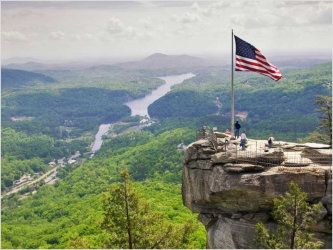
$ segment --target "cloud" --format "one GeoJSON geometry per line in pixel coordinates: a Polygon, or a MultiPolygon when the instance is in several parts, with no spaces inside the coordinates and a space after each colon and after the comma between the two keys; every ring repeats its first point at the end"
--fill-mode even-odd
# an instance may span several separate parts
{"type": "Polygon", "coordinates": [[[25,41],[27,40],[26,34],[25,36],[23,33],[16,31],[3,31],[2,34],[2,39],[4,39],[4,41],[14,42],[18,42],[25,41]]]}
{"type": "Polygon", "coordinates": [[[314,5],[308,6],[307,10],[305,16],[306,14],[305,24],[315,23],[316,24],[332,24],[332,4],[327,2],[321,2],[316,5],[314,5]]]}
{"type": "Polygon", "coordinates": [[[186,12],[184,13],[179,17],[175,16],[176,20],[180,22],[185,24],[188,23],[193,23],[197,22],[201,20],[200,16],[194,13],[190,12],[186,12]]]}
{"type": "Polygon", "coordinates": [[[226,1],[221,1],[212,3],[206,7],[203,7],[201,6],[196,2],[192,4],[191,9],[195,11],[200,14],[208,17],[211,16],[220,10],[226,9],[227,8],[231,5],[231,1],[224,0],[226,1]]]}
{"type": "Polygon", "coordinates": [[[151,19],[152,18],[147,17],[147,18],[139,20],[139,23],[146,29],[151,29],[153,27],[153,23],[151,19]]]}
{"type": "Polygon", "coordinates": [[[286,26],[290,26],[297,27],[303,26],[326,25],[332,25],[332,4],[329,2],[303,2],[303,4],[300,3],[296,5],[287,3],[284,7],[283,6],[277,14],[281,23],[286,26]],[[297,13],[297,15],[294,14],[297,13]]]}
{"type": "MultiPolygon", "coordinates": [[[[235,1],[229,0],[230,1],[224,0],[226,1],[221,1],[213,3],[209,6],[212,8],[225,8],[231,6],[231,4],[235,1]]],[[[253,2],[253,0],[249,1],[252,2],[253,2]]]]}
{"type": "Polygon", "coordinates": [[[107,30],[109,34],[118,34],[123,32],[125,28],[123,24],[120,20],[120,19],[113,17],[111,17],[108,22],[107,25],[107,30]]]}
{"type": "Polygon", "coordinates": [[[88,33],[83,33],[85,34],[76,34],[72,36],[75,40],[80,41],[95,40],[96,38],[96,36],[92,34],[88,33]]]}
{"type": "Polygon", "coordinates": [[[65,33],[61,31],[54,31],[56,32],[51,32],[49,35],[50,38],[54,40],[60,40],[64,39],[65,35],[65,33]]]}
{"type": "Polygon", "coordinates": [[[266,28],[275,28],[280,30],[289,27],[296,28],[317,25],[332,25],[332,10],[331,3],[327,2],[311,2],[311,4],[306,2],[300,2],[296,4],[290,4],[290,2],[284,2],[284,4],[270,0],[261,4],[254,1],[252,6],[247,6],[247,12],[251,13],[251,15],[244,15],[244,10],[236,14],[231,15],[230,20],[231,24],[249,29],[266,28]]]}
{"type": "Polygon", "coordinates": [[[202,14],[207,16],[211,14],[212,10],[210,7],[206,8],[201,7],[196,1],[191,7],[191,9],[192,9],[198,13],[202,14]]]}
{"type": "MultiPolygon", "coordinates": [[[[127,26],[122,23],[120,19],[113,17],[111,17],[108,22],[106,30],[108,34],[118,38],[123,37],[129,39],[144,37],[145,35],[145,33],[144,32],[140,32],[137,28],[131,26],[127,26]]],[[[105,40],[105,37],[101,39],[105,40]]],[[[148,26],[148,23],[145,24],[148,26]]]]}
{"type": "Polygon", "coordinates": [[[274,16],[270,15],[267,13],[268,14],[264,14],[256,16],[257,15],[251,16],[247,16],[238,14],[234,15],[231,16],[230,20],[232,24],[250,29],[262,28],[267,27],[271,27],[277,24],[274,16]]]}
{"type": "Polygon", "coordinates": [[[128,27],[126,27],[124,31],[124,35],[128,37],[133,37],[131,38],[137,37],[141,37],[143,34],[138,31],[137,29],[130,26],[128,27]]]}

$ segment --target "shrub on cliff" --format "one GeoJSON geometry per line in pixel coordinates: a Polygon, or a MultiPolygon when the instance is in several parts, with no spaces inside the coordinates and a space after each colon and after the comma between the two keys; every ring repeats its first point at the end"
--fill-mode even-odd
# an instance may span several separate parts
{"type": "Polygon", "coordinates": [[[293,182],[291,182],[289,189],[284,196],[274,199],[273,217],[278,222],[276,233],[269,233],[264,224],[259,222],[256,226],[257,237],[255,241],[258,247],[270,249],[315,249],[320,248],[323,244],[322,242],[313,240],[313,235],[310,231],[310,227],[317,222],[322,204],[320,203],[311,206],[306,202],[307,194],[300,191],[300,188],[293,182]]]}

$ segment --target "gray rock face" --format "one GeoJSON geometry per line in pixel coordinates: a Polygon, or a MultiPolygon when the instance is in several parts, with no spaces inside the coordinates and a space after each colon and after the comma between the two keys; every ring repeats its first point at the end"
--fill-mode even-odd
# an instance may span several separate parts
{"type": "MultiPolygon", "coordinates": [[[[319,146],[315,144],[290,144],[281,141],[282,148],[275,145],[274,149],[258,151],[257,142],[253,141],[248,142],[247,150],[236,152],[237,143],[227,151],[225,145],[218,147],[222,152],[217,152],[208,140],[202,139],[189,145],[184,157],[182,194],[184,205],[194,212],[199,213],[199,220],[205,225],[207,232],[207,248],[255,248],[253,241],[255,237],[255,224],[263,221],[270,229],[276,226],[271,215],[273,204],[273,199],[282,195],[287,191],[291,181],[295,182],[302,190],[308,194],[308,201],[314,203],[321,201],[325,208],[321,212],[321,219],[317,226],[313,228],[317,238],[325,242],[325,248],[331,248],[332,242],[331,228],[332,204],[332,173],[330,161],[326,159],[318,164],[318,156],[315,161],[308,161],[304,166],[304,162],[296,161],[291,157],[293,148],[297,148],[297,155],[306,150],[306,157],[314,157],[308,153],[319,146]],[[252,146],[256,144],[255,154],[252,146]],[[294,166],[288,164],[292,162],[294,166]]],[[[331,157],[328,149],[324,152],[331,157]]]]}
{"type": "Polygon", "coordinates": [[[212,226],[208,228],[207,234],[208,238],[207,244],[208,248],[231,249],[241,249],[248,248],[252,245],[252,241],[255,236],[255,228],[254,224],[245,221],[241,221],[236,219],[231,219],[226,217],[222,217],[215,222],[212,226]]]}

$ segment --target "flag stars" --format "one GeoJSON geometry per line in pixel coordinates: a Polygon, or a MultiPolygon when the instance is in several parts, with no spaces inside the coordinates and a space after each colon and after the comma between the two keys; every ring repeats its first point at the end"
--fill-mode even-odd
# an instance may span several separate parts
{"type": "Polygon", "coordinates": [[[235,35],[236,47],[236,55],[237,55],[253,59],[255,59],[255,47],[239,38],[236,36],[235,35]]]}

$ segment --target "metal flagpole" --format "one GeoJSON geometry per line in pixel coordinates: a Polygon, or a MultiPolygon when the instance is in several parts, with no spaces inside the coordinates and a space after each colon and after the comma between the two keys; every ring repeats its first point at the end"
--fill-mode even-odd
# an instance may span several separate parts
{"type": "Polygon", "coordinates": [[[234,68],[233,51],[233,41],[234,37],[233,33],[233,29],[232,28],[231,45],[232,43],[231,64],[231,73],[232,71],[231,78],[231,132],[234,137],[234,68]]]}

